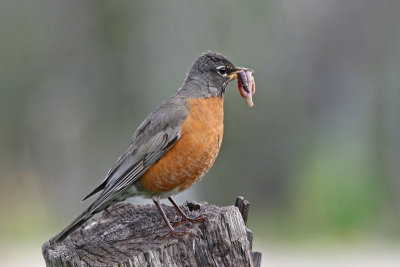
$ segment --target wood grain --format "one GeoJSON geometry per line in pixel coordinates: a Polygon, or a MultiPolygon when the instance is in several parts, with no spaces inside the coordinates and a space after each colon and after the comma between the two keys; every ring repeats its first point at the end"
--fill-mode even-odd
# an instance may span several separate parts
{"type": "MultiPolygon", "coordinates": [[[[180,207],[190,216],[195,217],[204,214],[209,219],[204,222],[188,225],[182,225],[176,229],[181,230],[189,230],[200,238],[184,237],[184,243],[172,238],[161,240],[156,237],[166,233],[167,229],[154,205],[136,205],[128,203],[117,204],[105,211],[100,218],[90,220],[83,225],[62,242],[52,245],[47,242],[41,247],[47,266],[188,266],[258,266],[261,261],[261,254],[252,252],[250,236],[251,232],[245,226],[242,216],[235,206],[219,207],[202,203],[190,202],[180,207]]],[[[163,206],[169,219],[172,221],[180,219],[173,207],[163,206]]]]}

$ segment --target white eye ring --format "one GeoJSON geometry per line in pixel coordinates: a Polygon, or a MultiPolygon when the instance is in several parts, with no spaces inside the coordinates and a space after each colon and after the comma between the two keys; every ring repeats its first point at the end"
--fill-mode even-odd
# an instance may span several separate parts
{"type": "Polygon", "coordinates": [[[218,73],[219,74],[224,77],[228,76],[227,75],[227,70],[226,66],[222,66],[224,65],[217,67],[216,69],[218,73]]]}

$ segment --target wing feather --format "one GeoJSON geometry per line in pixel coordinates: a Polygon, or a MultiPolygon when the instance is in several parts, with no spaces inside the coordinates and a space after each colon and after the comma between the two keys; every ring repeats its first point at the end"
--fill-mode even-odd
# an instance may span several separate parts
{"type": "Polygon", "coordinates": [[[110,204],[121,194],[136,181],[174,145],[180,139],[181,126],[188,113],[186,105],[183,99],[177,93],[164,102],[144,120],[135,133],[132,141],[125,153],[121,156],[110,170],[102,184],[87,196],[89,197],[103,189],[103,191],[90,207],[90,213],[94,214],[102,210],[110,204]],[[104,184],[103,188],[100,187],[104,184]]]}

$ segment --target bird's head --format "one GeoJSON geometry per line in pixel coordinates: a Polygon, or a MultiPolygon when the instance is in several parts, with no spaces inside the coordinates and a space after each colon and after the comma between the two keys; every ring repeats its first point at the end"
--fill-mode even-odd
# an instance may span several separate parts
{"type": "MultiPolygon", "coordinates": [[[[193,92],[195,94],[201,94],[201,96],[208,97],[222,96],[229,82],[239,77],[239,72],[249,72],[254,73],[251,69],[239,67],[235,67],[229,60],[219,53],[213,52],[206,52],[199,56],[192,65],[183,84],[182,89],[193,92]]],[[[252,90],[250,89],[244,86],[244,90],[252,90]]]]}

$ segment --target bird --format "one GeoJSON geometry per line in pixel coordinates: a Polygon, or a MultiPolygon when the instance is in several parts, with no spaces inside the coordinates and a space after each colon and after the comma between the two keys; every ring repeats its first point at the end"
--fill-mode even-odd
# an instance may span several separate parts
{"type": "Polygon", "coordinates": [[[207,219],[202,215],[196,218],[192,218],[186,215],[173,200],[172,196],[187,189],[202,178],[211,168],[219,152],[223,136],[224,96],[228,83],[237,78],[240,94],[244,97],[251,97],[255,89],[254,83],[250,86],[254,71],[248,68],[236,67],[225,57],[220,53],[209,51],[200,55],[192,64],[181,87],[171,96],[165,100],[152,112],[145,119],[139,126],[135,132],[132,140],[125,152],[119,157],[102,182],[81,201],[86,200],[99,193],[97,197],[89,207],[85,210],[63,230],[50,240],[50,244],[59,243],[93,216],[114,204],[125,200],[131,197],[140,196],[152,199],[168,229],[168,233],[160,238],[175,237],[179,239],[183,235],[193,235],[185,231],[177,231],[176,226],[188,222],[200,222],[207,219]],[[167,198],[183,219],[174,224],[169,221],[160,203],[160,198],[167,198]],[[251,79],[246,81],[246,76],[251,79]]]}

